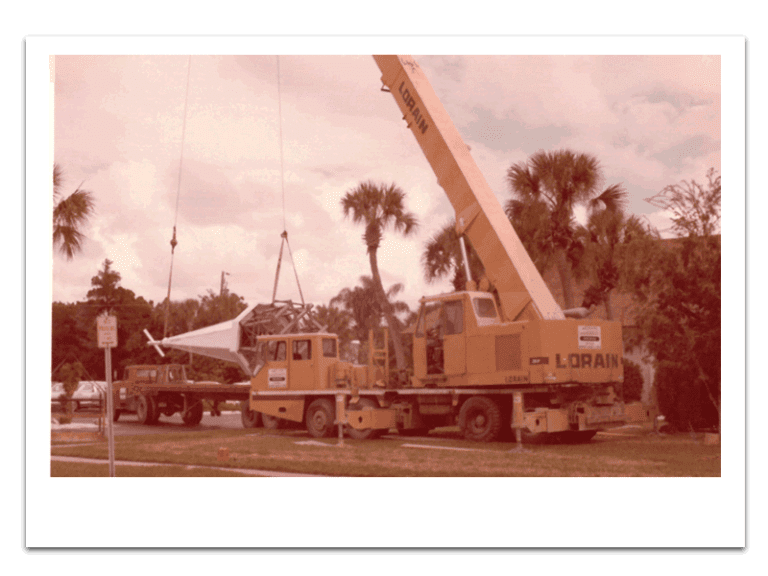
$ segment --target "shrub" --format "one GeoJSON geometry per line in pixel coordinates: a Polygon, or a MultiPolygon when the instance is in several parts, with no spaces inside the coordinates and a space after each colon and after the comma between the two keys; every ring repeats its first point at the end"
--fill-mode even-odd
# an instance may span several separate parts
{"type": "Polygon", "coordinates": [[[623,362],[624,373],[623,392],[625,402],[636,402],[642,400],[643,379],[640,367],[635,363],[630,360],[624,359],[623,362]]]}

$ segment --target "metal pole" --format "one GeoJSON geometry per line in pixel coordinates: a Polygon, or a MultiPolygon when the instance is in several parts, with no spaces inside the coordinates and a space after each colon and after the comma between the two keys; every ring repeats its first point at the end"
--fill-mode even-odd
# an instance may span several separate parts
{"type": "Polygon", "coordinates": [[[344,425],[346,421],[345,403],[343,394],[336,394],[336,416],[338,428],[338,436],[337,447],[344,447],[344,425]]]}
{"type": "Polygon", "coordinates": [[[466,277],[466,282],[467,286],[471,281],[472,283],[472,278],[466,248],[464,239],[463,235],[459,235],[459,241],[462,255],[465,269],[466,277]]]}
{"type": "Polygon", "coordinates": [[[107,424],[108,448],[109,456],[109,477],[115,477],[115,467],[113,421],[114,407],[114,402],[112,384],[111,351],[111,346],[105,346],[105,362],[107,386],[107,414],[106,418],[107,424]]]}

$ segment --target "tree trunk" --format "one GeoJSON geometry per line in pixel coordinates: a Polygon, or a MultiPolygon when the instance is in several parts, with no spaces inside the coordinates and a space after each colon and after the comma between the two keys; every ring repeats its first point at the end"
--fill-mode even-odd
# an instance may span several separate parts
{"type": "Polygon", "coordinates": [[[557,267],[561,283],[563,297],[565,304],[565,309],[572,309],[574,305],[571,278],[571,272],[565,251],[561,249],[557,252],[556,259],[557,267]]]}
{"type": "Polygon", "coordinates": [[[379,297],[389,329],[389,333],[393,343],[397,368],[398,370],[402,371],[406,369],[405,355],[399,330],[391,305],[384,290],[378,267],[375,249],[369,249],[369,259],[371,267],[373,279],[377,287],[379,293],[379,297]]]}
{"type": "Polygon", "coordinates": [[[604,294],[603,300],[606,311],[606,317],[609,321],[613,320],[613,315],[610,294],[610,290],[604,294]]]}

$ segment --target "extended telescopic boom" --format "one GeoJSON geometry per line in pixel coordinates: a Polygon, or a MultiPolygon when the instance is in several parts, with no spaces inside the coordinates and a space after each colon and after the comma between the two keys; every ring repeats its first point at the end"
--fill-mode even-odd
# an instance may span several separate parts
{"type": "Polygon", "coordinates": [[[418,64],[409,56],[373,56],[382,73],[382,81],[394,97],[408,124],[456,212],[457,233],[468,238],[484,266],[487,277],[499,292],[503,313],[508,320],[561,319],[565,317],[519,239],[498,201],[473,159],[467,147],[418,64]]]}

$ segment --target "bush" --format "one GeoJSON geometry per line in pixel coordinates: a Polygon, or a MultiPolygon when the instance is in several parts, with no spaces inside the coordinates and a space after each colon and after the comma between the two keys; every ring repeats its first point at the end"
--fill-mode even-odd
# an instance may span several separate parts
{"type": "Polygon", "coordinates": [[[682,431],[709,429],[718,425],[718,414],[716,409],[709,400],[705,387],[695,375],[691,374],[691,370],[677,364],[661,362],[657,367],[655,383],[657,389],[660,412],[665,415],[667,423],[675,430],[682,431]]]}
{"type": "Polygon", "coordinates": [[[639,402],[642,398],[642,392],[644,383],[640,367],[635,363],[630,360],[624,359],[623,361],[624,375],[623,390],[624,402],[639,402]]]}

